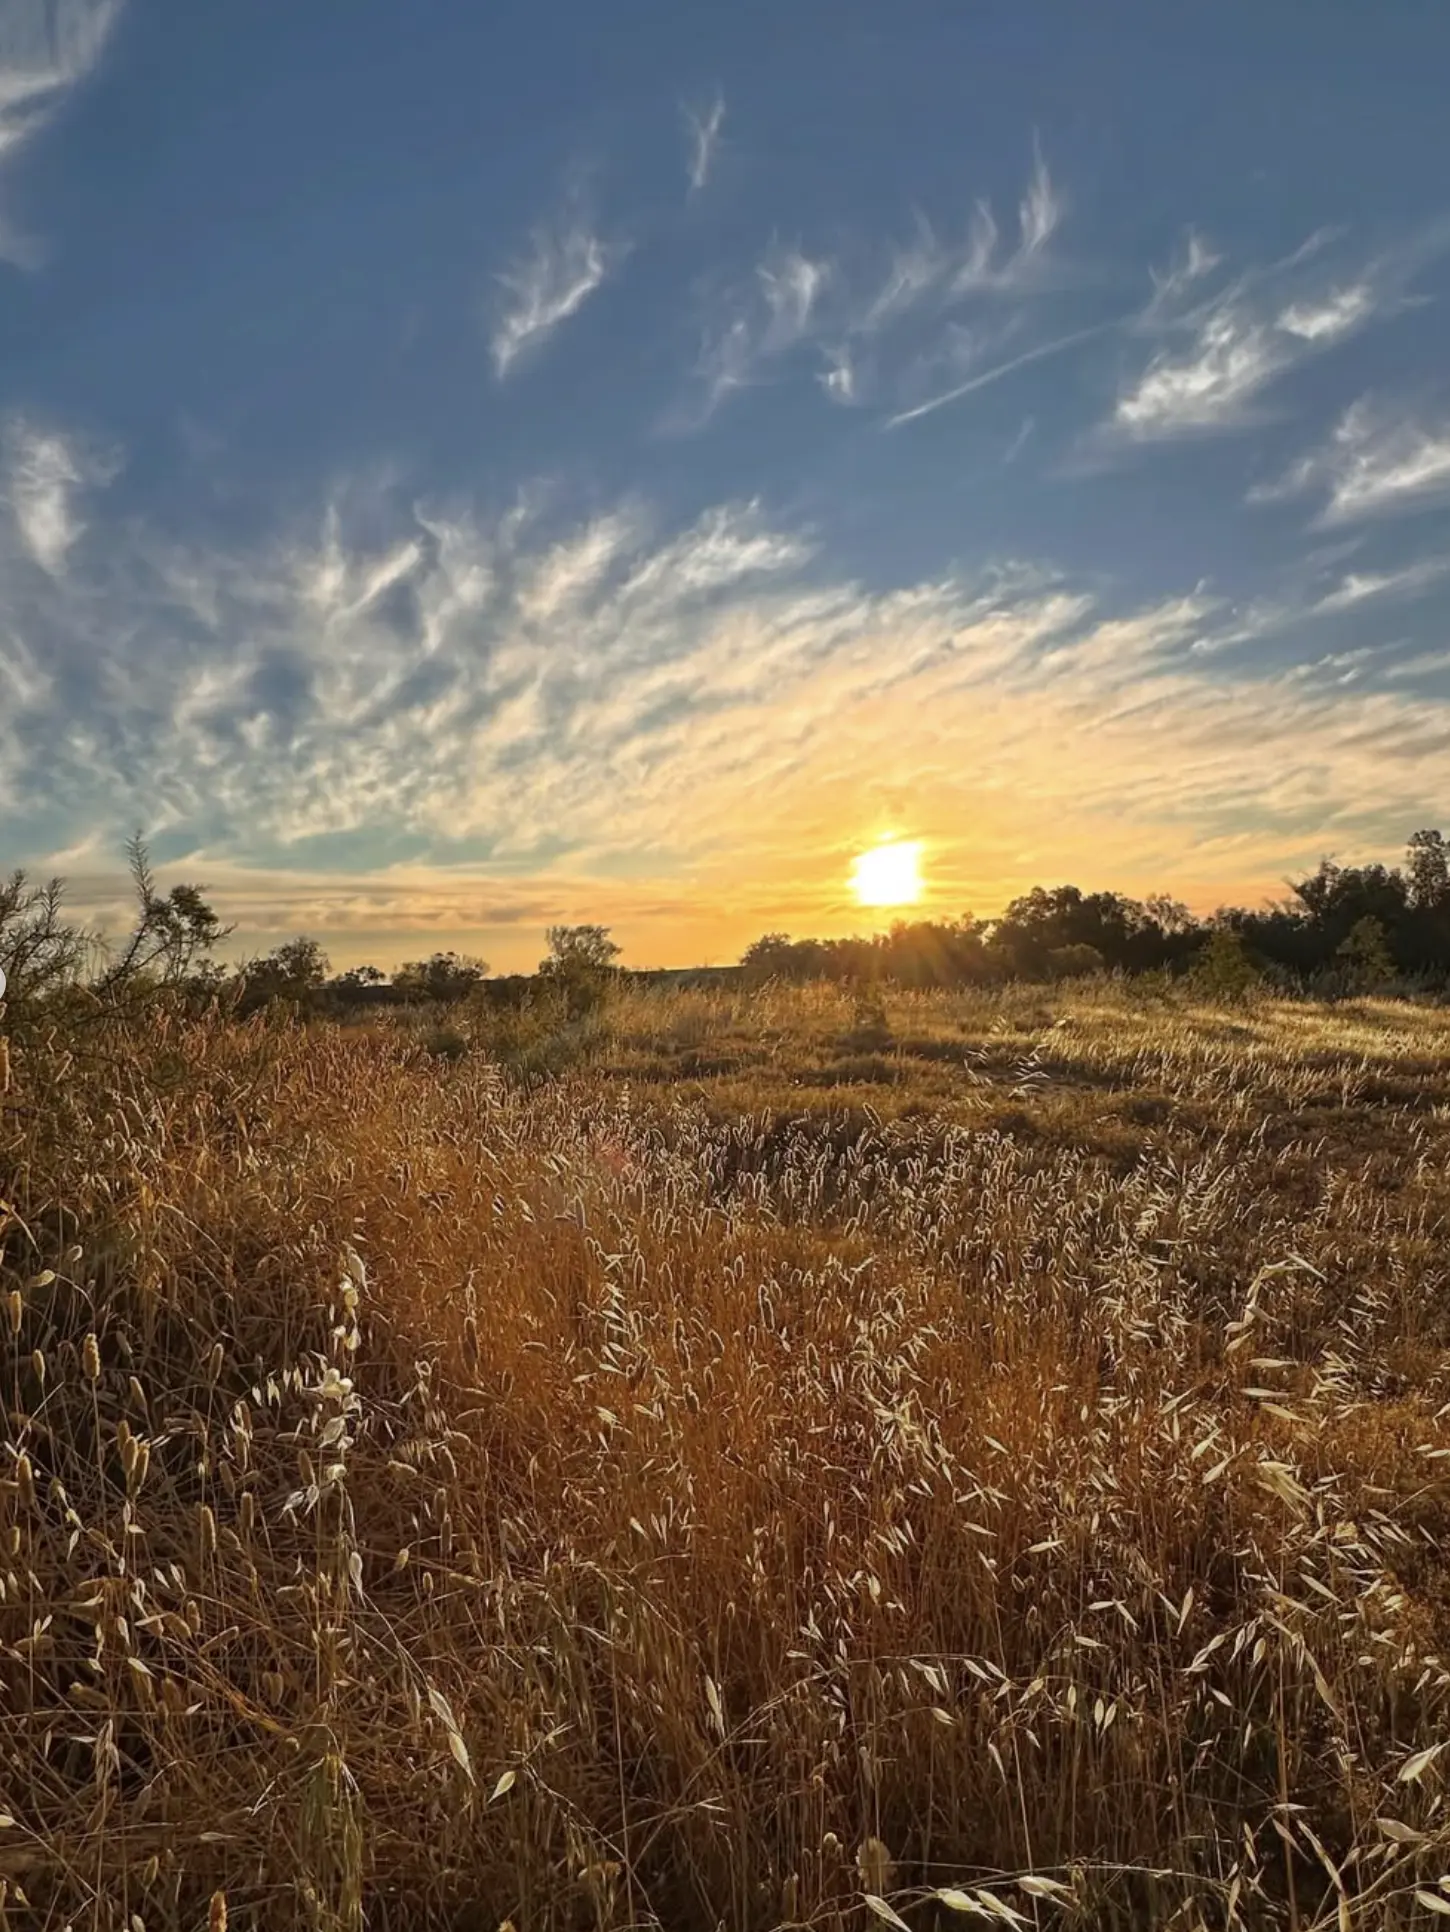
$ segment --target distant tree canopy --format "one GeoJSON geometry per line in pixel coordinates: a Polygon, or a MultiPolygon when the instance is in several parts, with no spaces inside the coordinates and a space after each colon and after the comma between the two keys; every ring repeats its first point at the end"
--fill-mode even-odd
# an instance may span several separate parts
{"type": "Polygon", "coordinates": [[[863,938],[794,940],[779,931],[764,935],[747,949],[741,962],[750,978],[881,980],[914,987],[1060,978],[1100,971],[1182,973],[1202,962],[1208,976],[1225,987],[1274,973],[1364,990],[1399,976],[1441,978],[1450,975],[1450,846],[1437,829],[1414,833],[1403,865],[1346,867],[1326,858],[1313,873],[1290,884],[1288,900],[1262,910],[1226,908],[1199,920],[1178,900],[1161,895],[1141,901],[1110,891],[1086,892],[1076,886],[1038,887],[1012,901],[997,920],[901,921],[885,933],[863,938]],[[1235,945],[1213,947],[1218,934],[1234,935],[1235,945]]]}
{"type": "Polygon", "coordinates": [[[1074,886],[1035,889],[1013,901],[997,921],[983,922],[969,914],[956,921],[899,921],[886,932],[865,938],[794,941],[782,933],[768,934],[748,948],[741,962],[752,978],[887,980],[906,986],[925,988],[1016,979],[1048,980],[1112,969],[1140,971],[1186,961],[1202,942],[1202,931],[1181,906],[1165,899],[1143,904],[1109,892],[1086,894],[1074,886]]]}
{"type": "Polygon", "coordinates": [[[438,950],[425,961],[404,963],[394,974],[392,984],[402,998],[450,1003],[464,998],[482,982],[488,971],[487,963],[476,957],[438,950]]]}
{"type": "Polygon", "coordinates": [[[598,973],[612,970],[620,954],[620,948],[612,939],[608,928],[598,924],[552,925],[546,933],[548,952],[539,969],[540,975],[565,977],[580,972],[598,973]]]}
{"type": "Polygon", "coordinates": [[[793,941],[783,933],[767,934],[747,949],[741,961],[751,979],[779,978],[802,981],[816,979],[866,980],[881,979],[923,989],[948,986],[991,976],[986,951],[986,929],[969,915],[958,921],[896,922],[889,931],[862,938],[793,941]]]}
{"type": "Polygon", "coordinates": [[[1085,894],[1075,886],[1037,888],[1013,901],[991,930],[990,947],[1014,978],[1043,978],[1061,976],[1053,957],[1090,948],[1103,966],[1138,971],[1179,964],[1195,949],[1196,935],[1191,920],[1175,902],[1161,899],[1151,902],[1165,913],[1161,918],[1149,905],[1106,890],[1085,894]]]}
{"type": "Polygon", "coordinates": [[[1242,933],[1247,943],[1264,959],[1299,975],[1328,971],[1358,929],[1352,952],[1362,956],[1369,939],[1365,921],[1374,922],[1390,974],[1442,975],[1450,971],[1450,852],[1439,830],[1423,830],[1412,835],[1403,867],[1390,868],[1378,863],[1346,868],[1326,858],[1312,875],[1292,883],[1289,901],[1260,913],[1228,909],[1215,917],[1242,933]]]}
{"type": "Polygon", "coordinates": [[[329,961],[317,941],[302,935],[286,942],[264,957],[245,963],[236,975],[242,1010],[249,1011],[279,1001],[300,1005],[310,1004],[326,983],[329,961]]]}
{"type": "Polygon", "coordinates": [[[615,976],[620,948],[611,938],[608,928],[598,924],[556,925],[547,931],[548,952],[538,969],[538,978],[562,998],[568,1013],[578,1018],[601,1005],[615,976]]]}

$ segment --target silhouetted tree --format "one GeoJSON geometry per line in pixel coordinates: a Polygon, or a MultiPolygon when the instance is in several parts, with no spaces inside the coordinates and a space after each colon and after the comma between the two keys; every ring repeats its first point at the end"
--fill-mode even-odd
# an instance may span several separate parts
{"type": "MultiPolygon", "coordinates": [[[[132,932],[101,972],[96,988],[102,994],[114,994],[142,979],[177,986],[206,969],[213,947],[229,934],[196,885],[179,884],[164,895],[157,890],[146,843],[140,831],[127,843],[128,862],[137,902],[137,914],[132,932]]],[[[219,975],[204,973],[208,981],[219,975]]]]}
{"type": "Polygon", "coordinates": [[[607,927],[595,924],[557,925],[547,929],[548,954],[539,966],[539,977],[563,996],[568,1012],[576,1017],[601,1005],[614,979],[620,948],[611,938],[607,927]]]}
{"type": "Polygon", "coordinates": [[[829,941],[794,941],[784,932],[767,933],[747,947],[741,962],[751,980],[758,985],[772,979],[803,983],[815,979],[832,977],[829,941]]]}
{"type": "Polygon", "coordinates": [[[487,963],[480,959],[455,953],[438,951],[425,961],[404,963],[393,975],[393,986],[403,998],[453,1004],[475,990],[487,974],[487,963]]]}
{"type": "Polygon", "coordinates": [[[329,979],[322,990],[325,1005],[344,1012],[364,1007],[377,1006],[396,1003],[398,997],[385,972],[370,963],[363,963],[329,979]]]}
{"type": "Polygon", "coordinates": [[[1387,929],[1401,924],[1409,902],[1408,883],[1401,872],[1376,862],[1362,867],[1343,867],[1325,859],[1315,873],[1295,883],[1292,890],[1307,911],[1314,927],[1336,946],[1358,920],[1366,916],[1378,918],[1387,929]]]}
{"type": "Polygon", "coordinates": [[[328,960],[318,941],[309,937],[299,936],[286,942],[264,957],[247,963],[239,972],[241,1010],[247,1013],[277,1001],[303,1006],[313,1006],[327,976],[328,960]]]}
{"type": "Polygon", "coordinates": [[[12,1024],[69,990],[89,983],[92,1012],[111,1011],[122,997],[159,988],[213,988],[221,982],[222,970],[210,957],[213,947],[229,933],[196,885],[179,884],[164,895],[157,889],[145,841],[138,832],[126,847],[137,904],[132,928],[120,946],[107,947],[98,936],[65,916],[61,881],[35,885],[19,870],[0,886],[0,966],[7,979],[6,1003],[12,1024]]]}
{"type": "Polygon", "coordinates": [[[387,983],[387,975],[379,968],[369,963],[363,963],[335,977],[331,983],[334,987],[361,990],[371,989],[387,983]]]}
{"type": "Polygon", "coordinates": [[[0,887],[0,964],[6,983],[3,999],[12,1024],[41,1005],[51,995],[81,980],[94,943],[88,934],[63,914],[63,883],[55,878],[43,885],[32,884],[25,873],[18,869],[0,887]]]}
{"type": "Polygon", "coordinates": [[[609,928],[595,924],[554,925],[547,930],[548,954],[538,970],[544,975],[559,975],[583,968],[594,971],[606,971],[613,967],[622,949],[610,938],[609,928]]]}
{"type": "Polygon", "coordinates": [[[1390,945],[1402,970],[1425,975],[1450,970],[1450,849],[1438,830],[1421,830],[1410,839],[1405,862],[1409,905],[1403,928],[1391,936],[1390,945]]]}
{"type": "Polygon", "coordinates": [[[871,942],[869,977],[889,979],[901,985],[925,989],[982,982],[993,976],[995,968],[987,947],[987,930],[969,913],[954,921],[898,921],[885,936],[878,936],[871,942]]]}
{"type": "Polygon", "coordinates": [[[1199,923],[1186,904],[1166,894],[1154,894],[1142,903],[1148,919],[1166,936],[1173,937],[1196,934],[1200,931],[1199,923]]]}
{"type": "Polygon", "coordinates": [[[1308,876],[1291,883],[1291,898],[1280,906],[1257,912],[1237,911],[1226,916],[1263,957],[1308,980],[1319,974],[1339,975],[1343,965],[1341,949],[1353,930],[1366,918],[1377,923],[1394,972],[1443,975],[1450,971],[1450,889],[1445,842],[1438,831],[1426,830],[1412,836],[1403,870],[1378,863],[1347,867],[1327,858],[1308,876]]]}
{"type": "Polygon", "coordinates": [[[1409,840],[1406,859],[1409,904],[1417,911],[1441,911],[1450,905],[1450,848],[1439,830],[1428,829],[1415,832],[1409,840]]]}
{"type": "Polygon", "coordinates": [[[1013,901],[992,930],[990,946],[1013,976],[1032,979],[1051,975],[1051,955],[1068,948],[1091,947],[1105,968],[1134,972],[1181,962],[1193,952],[1199,940],[1192,920],[1177,902],[1162,898],[1155,902],[1164,911],[1161,919],[1150,906],[1106,890],[1085,895],[1078,887],[1066,885],[1050,889],[1039,887],[1013,901]]]}

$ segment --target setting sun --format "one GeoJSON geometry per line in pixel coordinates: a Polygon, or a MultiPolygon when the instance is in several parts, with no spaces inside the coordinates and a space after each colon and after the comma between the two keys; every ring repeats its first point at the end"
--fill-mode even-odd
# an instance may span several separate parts
{"type": "Polygon", "coordinates": [[[850,883],[857,902],[864,907],[890,907],[914,904],[920,899],[923,885],[920,867],[922,846],[920,841],[897,841],[879,845],[858,855],[852,863],[850,883]]]}

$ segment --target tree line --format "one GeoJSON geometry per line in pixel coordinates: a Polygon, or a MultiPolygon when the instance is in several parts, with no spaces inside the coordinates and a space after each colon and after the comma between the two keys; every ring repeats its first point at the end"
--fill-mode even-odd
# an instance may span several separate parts
{"type": "Polygon", "coordinates": [[[1291,882],[1285,900],[1258,910],[1227,907],[1201,918],[1168,895],[1139,900],[1116,892],[1040,886],[1013,900],[999,918],[900,921],[884,933],[836,939],[794,939],[783,933],[767,933],[748,947],[742,962],[752,979],[883,981],[919,988],[1058,979],[1096,973],[1198,975],[1227,989],[1257,976],[1360,988],[1402,979],[1443,981],[1450,976],[1450,847],[1438,829],[1414,832],[1401,865],[1344,866],[1325,858],[1312,874],[1291,882]]]}
{"type": "Polygon", "coordinates": [[[454,1004],[470,997],[506,1004],[541,995],[572,1017],[599,1004],[615,972],[619,949],[606,927],[594,924],[552,926],[546,933],[547,951],[534,974],[491,978],[484,959],[443,950],[389,972],[364,964],[333,975],[321,942],[303,934],[268,952],[228,966],[215,953],[231,933],[197,884],[182,884],[160,891],[144,839],[138,833],[127,846],[134,910],[125,938],[113,944],[66,913],[63,880],[34,881],[19,869],[0,882],[0,1005],[9,1023],[57,1011],[67,1002],[75,1015],[102,1015],[161,988],[194,999],[219,999],[242,1017],[278,1003],[318,1014],[387,1005],[454,1004]]]}
{"type": "Polygon", "coordinates": [[[326,1011],[372,1006],[453,1005],[473,997],[496,1005],[518,1003],[532,992],[551,995],[574,1015],[598,1004],[616,972],[620,949],[602,924],[554,925],[546,931],[547,952],[534,973],[490,977],[488,962],[475,956],[441,949],[422,960],[404,963],[389,973],[366,963],[330,976],[328,958],[317,941],[302,936],[235,970],[239,1003],[243,1012],[280,1000],[326,1011]]]}
{"type": "MultiPolygon", "coordinates": [[[[1135,899],[1116,892],[1040,886],[1013,900],[999,918],[899,921],[886,932],[837,939],[795,939],[783,933],[766,933],[746,949],[736,975],[748,982],[829,980],[930,989],[1019,980],[1046,981],[1100,973],[1194,975],[1210,990],[1232,994],[1259,978],[1356,991],[1397,981],[1450,982],[1450,847],[1438,829],[1412,835],[1402,865],[1343,866],[1329,859],[1290,886],[1285,900],[1258,910],[1228,907],[1201,918],[1170,896],[1135,899]]],[[[618,946],[602,924],[551,926],[537,972],[491,977],[483,959],[443,950],[388,972],[365,964],[334,974],[318,940],[301,935],[256,958],[225,966],[214,955],[230,933],[196,884],[159,890],[140,835],[128,847],[135,911],[129,933],[115,946],[67,917],[61,881],[37,884],[18,871],[0,885],[0,961],[9,1018],[71,998],[98,1012],[157,986],[224,999],[242,1015],[279,1003],[340,1014],[377,1005],[453,1005],[470,998],[505,1007],[546,999],[571,1017],[592,1010],[621,976],[618,946]]]]}

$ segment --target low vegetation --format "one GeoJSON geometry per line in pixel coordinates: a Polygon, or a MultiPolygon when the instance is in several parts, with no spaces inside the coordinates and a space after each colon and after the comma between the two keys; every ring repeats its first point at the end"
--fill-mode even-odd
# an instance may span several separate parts
{"type": "Polygon", "coordinates": [[[1103,1927],[1411,1927],[1447,1915],[1450,1459],[1450,1011],[1402,999],[1281,1000],[1254,984],[1211,997],[1192,980],[926,993],[822,985],[663,993],[585,983],[503,1010],[461,1001],[446,1049],[426,1008],[342,1025],[162,991],[11,1009],[8,1090],[0,1101],[0,1281],[7,1325],[0,1511],[0,1917],[14,1927],[626,1928],[1103,1927]]]}

